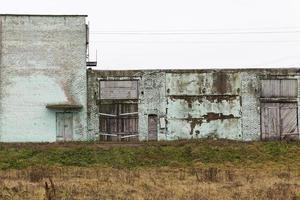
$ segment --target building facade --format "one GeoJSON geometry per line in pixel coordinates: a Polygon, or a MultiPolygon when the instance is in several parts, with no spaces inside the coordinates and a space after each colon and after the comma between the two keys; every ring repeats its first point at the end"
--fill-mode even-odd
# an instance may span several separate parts
{"type": "Polygon", "coordinates": [[[87,43],[86,16],[80,15],[0,15],[0,142],[47,142],[77,140],[87,140],[87,122],[86,115],[87,111],[86,102],[87,91],[86,84],[86,57],[87,43]]]}
{"type": "Polygon", "coordinates": [[[88,52],[88,29],[85,15],[0,15],[0,142],[45,142],[91,140],[118,141],[138,140],[142,141],[155,140],[169,140],[199,138],[223,138],[246,141],[266,139],[299,139],[299,128],[300,69],[213,69],[191,70],[145,70],[109,71],[88,69],[85,67],[94,65],[94,62],[87,62],[88,52]]]}
{"type": "Polygon", "coordinates": [[[227,69],[209,70],[153,70],[131,71],[106,71],[88,70],[88,124],[89,134],[104,140],[168,140],[198,138],[223,138],[247,141],[265,139],[297,139],[299,135],[298,110],[300,93],[299,88],[300,69],[227,69]]]}

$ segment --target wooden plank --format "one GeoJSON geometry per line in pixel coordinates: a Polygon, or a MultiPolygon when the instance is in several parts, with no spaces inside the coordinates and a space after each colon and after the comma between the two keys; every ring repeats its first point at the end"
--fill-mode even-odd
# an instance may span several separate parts
{"type": "Polygon", "coordinates": [[[124,116],[133,115],[138,115],[138,112],[132,112],[130,113],[121,113],[120,116],[124,116]]]}
{"type": "Polygon", "coordinates": [[[125,138],[138,137],[138,135],[136,134],[134,135],[130,135],[122,136],[121,139],[125,138]]]}
{"type": "Polygon", "coordinates": [[[263,80],[261,81],[262,85],[261,96],[266,98],[275,97],[295,98],[297,97],[298,91],[298,81],[295,79],[282,79],[280,80],[273,79],[269,80],[263,80]]]}
{"type": "Polygon", "coordinates": [[[72,141],[73,137],[73,113],[64,113],[64,140],[67,141],[72,141]]]}
{"type": "Polygon", "coordinates": [[[111,117],[117,117],[117,115],[110,114],[104,113],[98,113],[99,115],[111,117]]]}
{"type": "Polygon", "coordinates": [[[137,88],[137,80],[125,80],[127,81],[119,80],[103,80],[101,81],[100,82],[100,87],[103,88],[137,88]]]}
{"type": "Polygon", "coordinates": [[[281,80],[281,87],[280,92],[281,92],[280,96],[285,97],[292,97],[296,98],[297,96],[298,90],[297,92],[298,88],[298,83],[296,79],[290,79],[288,80],[281,80]]]}
{"type": "Polygon", "coordinates": [[[279,97],[280,95],[280,80],[261,80],[262,85],[261,96],[264,97],[279,97]]]}
{"type": "Polygon", "coordinates": [[[56,113],[56,136],[59,141],[62,140],[63,140],[64,134],[64,113],[58,113],[60,112],[56,113]]]}
{"type": "Polygon", "coordinates": [[[260,106],[262,106],[261,113],[261,125],[262,135],[262,139],[279,139],[280,137],[280,128],[279,107],[279,103],[265,103],[260,106]]]}
{"type": "Polygon", "coordinates": [[[100,117],[99,120],[99,127],[100,125],[99,130],[102,132],[107,132],[107,118],[104,117],[100,117]]]}
{"type": "Polygon", "coordinates": [[[280,109],[281,125],[281,138],[286,139],[298,139],[298,131],[297,112],[297,104],[293,103],[285,103],[280,105],[280,109]]]}
{"type": "Polygon", "coordinates": [[[119,81],[115,80],[117,81],[100,81],[100,99],[137,99],[138,97],[138,81],[135,80],[131,81],[119,81]]]}
{"type": "Polygon", "coordinates": [[[107,136],[111,136],[116,137],[119,135],[115,134],[111,134],[103,133],[99,133],[99,135],[107,136]]]}

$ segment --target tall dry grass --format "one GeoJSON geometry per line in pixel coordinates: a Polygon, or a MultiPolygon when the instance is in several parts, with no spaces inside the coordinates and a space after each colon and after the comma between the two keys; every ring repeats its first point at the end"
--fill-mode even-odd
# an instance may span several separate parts
{"type": "Polygon", "coordinates": [[[0,199],[11,199],[15,200],[38,199],[54,200],[61,199],[71,200],[80,199],[111,199],[130,200],[135,199],[160,200],[171,199],[194,200],[218,199],[222,200],[233,199],[250,199],[248,200],[262,199],[295,200],[300,199],[300,172],[296,170],[292,170],[288,168],[282,169],[273,169],[269,167],[257,169],[250,169],[236,168],[233,166],[226,167],[206,166],[199,166],[195,167],[187,167],[183,168],[173,167],[129,169],[120,169],[100,167],[79,168],[77,167],[36,167],[19,170],[12,170],[0,171],[0,199]]]}

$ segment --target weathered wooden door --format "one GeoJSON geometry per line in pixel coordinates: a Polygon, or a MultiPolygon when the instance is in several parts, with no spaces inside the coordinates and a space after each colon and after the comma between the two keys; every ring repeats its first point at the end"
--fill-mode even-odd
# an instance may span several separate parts
{"type": "Polygon", "coordinates": [[[281,130],[281,138],[286,139],[298,139],[298,135],[297,110],[297,104],[295,103],[285,103],[280,105],[280,112],[281,130]]]}
{"type": "Polygon", "coordinates": [[[262,139],[297,139],[298,137],[298,131],[297,108],[297,103],[263,103],[262,105],[261,116],[261,121],[262,139]]]}
{"type": "Polygon", "coordinates": [[[148,140],[156,140],[158,139],[157,134],[158,119],[157,115],[149,115],[148,118],[148,140]]]}
{"type": "Polygon", "coordinates": [[[73,114],[71,113],[64,113],[64,140],[67,141],[71,141],[73,138],[73,114]]]}
{"type": "Polygon", "coordinates": [[[138,104],[134,103],[132,104],[116,103],[114,104],[104,104],[100,105],[99,126],[100,131],[101,135],[100,140],[115,141],[119,140],[124,141],[133,141],[138,139],[138,104]]]}
{"type": "Polygon", "coordinates": [[[57,141],[63,141],[64,139],[64,113],[56,113],[56,137],[57,141]]]}
{"type": "Polygon", "coordinates": [[[262,80],[261,100],[265,102],[261,104],[261,123],[262,139],[284,139],[288,138],[297,139],[298,137],[298,110],[297,105],[298,87],[298,83],[297,79],[272,79],[268,80],[262,80]]]}
{"type": "Polygon", "coordinates": [[[261,123],[262,139],[279,139],[280,137],[280,126],[279,103],[264,103],[260,106],[262,106],[261,115],[261,123]]]}
{"type": "Polygon", "coordinates": [[[57,141],[71,141],[73,138],[73,114],[71,113],[56,113],[56,117],[57,137],[57,141]]]}

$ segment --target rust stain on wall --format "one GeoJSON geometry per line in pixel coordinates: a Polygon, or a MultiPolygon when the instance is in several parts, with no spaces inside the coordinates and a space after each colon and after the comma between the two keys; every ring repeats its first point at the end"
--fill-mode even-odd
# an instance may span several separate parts
{"type": "Polygon", "coordinates": [[[157,76],[154,76],[152,70],[134,71],[125,71],[95,72],[97,77],[117,77],[137,75],[140,77],[139,82],[139,94],[138,109],[140,122],[139,125],[139,133],[142,139],[147,137],[147,122],[146,124],[148,114],[158,113],[158,116],[166,120],[166,127],[158,131],[159,138],[170,140],[179,138],[206,137],[213,133],[218,137],[232,139],[246,139],[250,137],[242,132],[243,129],[253,129],[253,138],[257,138],[258,133],[256,127],[260,127],[259,116],[259,104],[260,100],[258,94],[260,89],[259,80],[262,76],[279,75],[292,75],[299,72],[299,70],[274,70],[262,69],[258,70],[250,69],[245,70],[235,69],[230,69],[226,70],[158,70],[154,72],[161,75],[161,88],[165,88],[165,91],[156,89],[157,76]],[[161,111],[156,107],[164,102],[166,107],[162,107],[161,111]],[[247,110],[247,115],[243,116],[247,110]],[[152,94],[156,91],[156,95],[152,94]]]}
{"type": "Polygon", "coordinates": [[[218,113],[208,112],[210,113],[206,113],[208,114],[203,116],[207,121],[208,122],[215,120],[221,120],[228,119],[237,118],[236,116],[235,118],[233,114],[225,115],[222,113],[218,113]]]}
{"type": "Polygon", "coordinates": [[[188,104],[190,109],[192,106],[193,102],[199,101],[197,102],[201,103],[205,100],[210,101],[208,102],[214,103],[212,102],[220,103],[224,101],[231,103],[233,101],[237,99],[237,95],[201,95],[197,96],[179,95],[174,95],[170,96],[171,101],[172,100],[176,100],[180,99],[185,100],[188,104]]]}
{"type": "Polygon", "coordinates": [[[216,113],[210,112],[205,115],[200,116],[202,117],[197,118],[193,118],[189,115],[190,116],[186,119],[190,124],[191,129],[190,134],[191,136],[194,132],[194,128],[195,130],[196,125],[200,126],[204,123],[209,123],[211,121],[220,120],[222,121],[228,119],[239,119],[239,117],[235,117],[233,114],[225,115],[222,113],[216,113]]]}
{"type": "Polygon", "coordinates": [[[215,72],[217,73],[213,73],[213,87],[216,91],[217,92],[221,94],[225,94],[227,91],[231,91],[231,83],[230,85],[229,80],[230,82],[228,74],[221,72],[215,72]]]}

